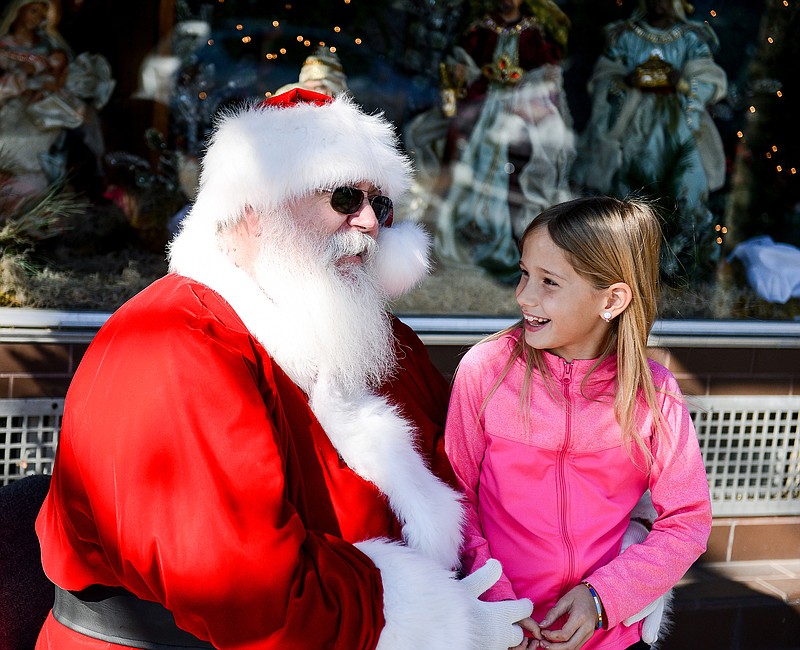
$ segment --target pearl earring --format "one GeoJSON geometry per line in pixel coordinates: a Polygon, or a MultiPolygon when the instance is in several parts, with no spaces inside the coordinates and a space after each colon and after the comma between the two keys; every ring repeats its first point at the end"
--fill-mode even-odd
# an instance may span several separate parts
{"type": "Polygon", "coordinates": [[[606,322],[610,322],[610,321],[612,317],[612,313],[609,311],[605,311],[602,315],[602,319],[606,322]]]}

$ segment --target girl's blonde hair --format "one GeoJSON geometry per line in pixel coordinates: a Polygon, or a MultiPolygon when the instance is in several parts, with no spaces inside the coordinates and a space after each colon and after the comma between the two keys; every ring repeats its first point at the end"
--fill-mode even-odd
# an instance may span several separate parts
{"type": "MultiPolygon", "coordinates": [[[[631,288],[632,296],[630,304],[610,325],[601,353],[589,373],[610,355],[617,355],[617,373],[614,403],[615,415],[622,429],[624,442],[630,451],[634,445],[640,449],[649,465],[653,457],[636,425],[636,407],[642,398],[652,412],[657,430],[661,424],[661,414],[656,399],[656,392],[647,356],[647,338],[656,318],[659,283],[659,260],[662,235],[657,214],[649,202],[638,199],[619,199],[601,196],[577,199],[556,205],[544,211],[529,224],[520,240],[520,251],[530,234],[544,228],[554,243],[563,250],[575,271],[596,289],[605,289],[615,283],[624,282],[631,288]]],[[[543,361],[541,352],[527,345],[522,334],[514,346],[510,359],[484,402],[484,408],[489,399],[517,359],[523,359],[526,365],[520,405],[529,404],[531,377],[534,367],[546,378],[552,380],[543,361]]],[[[522,320],[490,338],[495,338],[520,329],[522,320]]]]}

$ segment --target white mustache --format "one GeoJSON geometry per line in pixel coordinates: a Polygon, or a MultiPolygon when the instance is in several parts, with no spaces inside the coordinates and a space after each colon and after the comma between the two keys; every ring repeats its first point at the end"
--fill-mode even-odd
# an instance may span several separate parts
{"type": "Polygon", "coordinates": [[[343,257],[355,255],[360,255],[364,263],[368,264],[375,258],[379,247],[377,241],[369,235],[353,231],[336,233],[330,239],[326,248],[325,255],[326,260],[333,263],[343,257]]]}

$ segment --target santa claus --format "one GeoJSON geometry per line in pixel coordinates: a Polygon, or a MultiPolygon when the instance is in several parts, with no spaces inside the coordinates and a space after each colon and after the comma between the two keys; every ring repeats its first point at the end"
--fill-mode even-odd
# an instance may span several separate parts
{"type": "Polygon", "coordinates": [[[56,603],[40,634],[37,649],[164,648],[322,648],[361,649],[458,648],[505,649],[523,641],[518,621],[531,614],[530,600],[486,604],[478,598],[501,574],[494,560],[465,579],[456,579],[463,512],[441,441],[448,390],[415,333],[387,312],[387,301],[413,288],[427,273],[428,236],[412,223],[393,224],[392,198],[407,191],[411,169],[387,120],[361,111],[351,99],[295,90],[266,102],[239,108],[220,117],[205,156],[197,200],[170,248],[170,272],[119,309],[94,338],[70,387],[50,492],[37,521],[45,572],[56,585],[56,603]]]}

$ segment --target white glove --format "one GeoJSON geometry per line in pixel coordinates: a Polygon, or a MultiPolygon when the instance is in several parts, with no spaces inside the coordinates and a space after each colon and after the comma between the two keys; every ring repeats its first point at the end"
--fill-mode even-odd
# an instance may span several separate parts
{"type": "Polygon", "coordinates": [[[651,493],[647,489],[630,513],[630,519],[637,519],[647,521],[651,528],[658,516],[658,515],[652,503],[651,493]]]}
{"type": "Polygon", "coordinates": [[[524,639],[523,629],[515,623],[533,614],[533,603],[527,598],[511,601],[487,602],[481,601],[477,598],[498,581],[502,573],[501,562],[490,558],[485,565],[458,582],[475,598],[471,618],[475,631],[475,650],[504,650],[519,645],[524,639]]]}
{"type": "Polygon", "coordinates": [[[642,640],[649,645],[653,645],[659,638],[659,633],[668,631],[670,624],[670,619],[669,615],[674,592],[671,590],[666,593],[655,600],[638,613],[622,621],[626,626],[630,626],[644,618],[642,629],[642,640]]]}
{"type": "MultiPolygon", "coordinates": [[[[646,643],[651,645],[657,641],[659,632],[661,628],[665,610],[672,599],[672,591],[670,590],[645,607],[639,612],[627,618],[622,622],[627,626],[631,626],[644,618],[642,630],[642,640],[646,643]]],[[[621,549],[623,553],[630,545],[644,542],[649,532],[646,526],[640,522],[631,520],[623,536],[621,549]]]]}
{"type": "Polygon", "coordinates": [[[639,544],[643,542],[649,534],[649,530],[641,521],[635,520],[631,520],[622,538],[621,551],[624,552],[627,548],[633,544],[639,544]]]}

